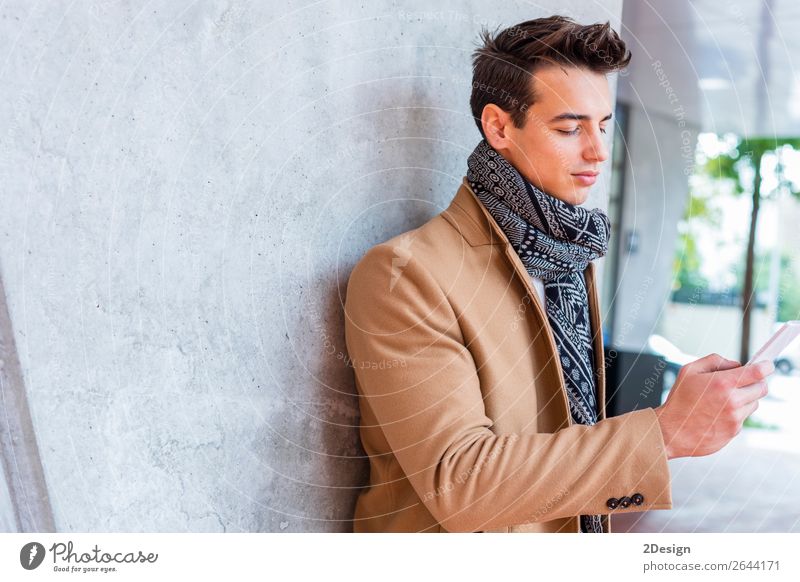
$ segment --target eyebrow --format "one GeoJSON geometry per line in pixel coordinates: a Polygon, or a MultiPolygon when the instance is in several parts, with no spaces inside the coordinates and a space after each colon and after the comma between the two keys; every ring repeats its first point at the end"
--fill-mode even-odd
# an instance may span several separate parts
{"type": "MultiPolygon", "coordinates": [[[[549,122],[559,121],[564,120],[576,120],[580,121],[587,120],[591,120],[591,116],[583,114],[563,113],[552,118],[549,122]]],[[[607,116],[600,120],[601,122],[609,120],[612,118],[612,114],[610,112],[607,116]]]]}

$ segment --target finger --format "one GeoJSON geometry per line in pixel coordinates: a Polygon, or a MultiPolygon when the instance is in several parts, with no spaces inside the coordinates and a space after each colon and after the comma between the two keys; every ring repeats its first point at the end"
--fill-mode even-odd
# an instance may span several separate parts
{"type": "Polygon", "coordinates": [[[738,422],[742,423],[758,409],[760,400],[756,399],[756,400],[746,405],[739,410],[738,422]]]}
{"type": "Polygon", "coordinates": [[[774,364],[768,360],[754,365],[748,365],[728,370],[716,372],[718,378],[726,385],[732,387],[742,387],[757,383],[761,381],[774,371],[774,364]]]}
{"type": "Polygon", "coordinates": [[[706,356],[688,364],[683,367],[691,369],[689,371],[702,373],[733,369],[742,366],[739,362],[733,360],[729,360],[715,353],[706,356]]]}
{"type": "Polygon", "coordinates": [[[735,389],[731,394],[731,398],[738,407],[750,404],[752,402],[760,399],[768,394],[768,385],[766,381],[762,381],[755,384],[735,389]]]}

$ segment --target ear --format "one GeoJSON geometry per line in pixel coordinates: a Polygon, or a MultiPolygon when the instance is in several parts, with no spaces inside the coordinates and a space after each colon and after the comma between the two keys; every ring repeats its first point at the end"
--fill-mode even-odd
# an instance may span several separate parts
{"type": "Polygon", "coordinates": [[[509,148],[512,137],[508,134],[512,123],[510,114],[506,112],[492,102],[484,106],[481,117],[481,123],[488,143],[496,150],[500,151],[509,148]]]}

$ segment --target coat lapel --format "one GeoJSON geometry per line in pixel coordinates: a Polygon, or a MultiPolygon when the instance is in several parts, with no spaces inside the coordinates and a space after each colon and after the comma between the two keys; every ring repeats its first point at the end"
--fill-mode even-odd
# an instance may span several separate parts
{"type": "MultiPolygon", "coordinates": [[[[464,178],[452,202],[443,215],[461,234],[471,246],[495,245],[502,246],[504,255],[512,266],[515,274],[523,284],[534,308],[534,313],[539,327],[548,330],[547,337],[554,357],[550,359],[557,368],[563,402],[570,424],[572,423],[560,360],[557,356],[557,349],[545,310],[534,287],[530,277],[518,255],[509,242],[505,234],[473,192],[466,178],[464,178]]],[[[605,364],[598,296],[596,285],[594,264],[590,262],[584,272],[587,288],[596,371],[598,375],[597,382],[598,420],[605,418],[605,364]]]]}

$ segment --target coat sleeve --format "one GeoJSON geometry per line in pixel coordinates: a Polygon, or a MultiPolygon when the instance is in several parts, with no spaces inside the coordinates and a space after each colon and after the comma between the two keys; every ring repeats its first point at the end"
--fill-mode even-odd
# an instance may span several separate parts
{"type": "Polygon", "coordinates": [[[611,513],[606,500],[640,493],[644,498],[641,505],[615,509],[614,513],[672,508],[670,478],[663,438],[654,411],[648,408],[601,421],[592,426],[574,425],[553,433],[526,433],[496,434],[486,413],[476,366],[462,336],[456,315],[435,278],[408,253],[386,243],[372,248],[357,265],[349,280],[345,308],[346,347],[352,360],[361,399],[365,397],[397,461],[423,503],[443,528],[449,531],[479,531],[584,514],[611,513]]]}

